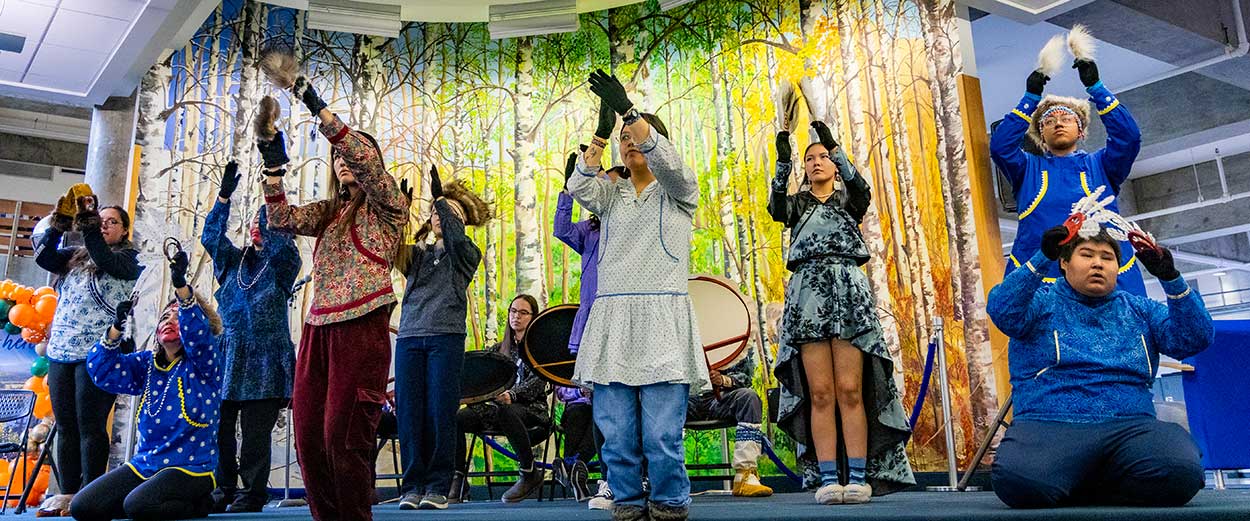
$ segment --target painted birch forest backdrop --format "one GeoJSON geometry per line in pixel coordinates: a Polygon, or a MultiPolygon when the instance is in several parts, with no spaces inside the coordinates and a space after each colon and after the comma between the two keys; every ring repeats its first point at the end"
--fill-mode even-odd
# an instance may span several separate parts
{"type": "MultiPolygon", "coordinates": [[[[796,136],[803,148],[810,118],[825,120],[870,182],[874,201],[862,228],[873,257],[867,269],[908,408],[915,401],[935,320],[943,319],[961,469],[997,407],[956,86],[961,63],[951,0],[704,0],[662,13],[655,1],[582,15],[580,32],[492,41],[484,24],[407,23],[398,39],[306,30],[304,13],[247,0],[225,0],[185,46],[151,69],[140,89],[139,141],[142,145],[136,227],[149,266],[158,266],[162,238],[173,235],[191,247],[196,286],[212,292],[211,264],[197,244],[204,218],[214,201],[223,165],[232,158],[250,167],[252,181],[260,179],[251,120],[260,95],[274,94],[284,106],[283,128],[294,167],[287,177],[296,202],[326,198],[328,145],[301,104],[265,83],[256,65],[261,48],[276,44],[292,46],[320,93],[349,125],[373,133],[382,145],[390,173],[418,186],[412,213],[414,224],[428,218],[429,204],[423,173],[436,164],[445,180],[459,179],[481,192],[496,210],[497,220],[470,232],[486,255],[470,291],[470,350],[498,341],[510,296],[523,291],[551,304],[576,301],[579,281],[579,258],[550,233],[566,155],[591,136],[598,104],[584,81],[595,67],[613,71],[632,91],[636,105],[665,119],[683,156],[698,174],[702,190],[692,254],[692,271],[725,275],[756,301],[768,358],[775,351],[776,325],[786,280],[783,230],[766,215],[767,190],[776,159],[772,142],[780,126],[773,94],[787,81],[798,87],[807,110],[796,136]]],[[[943,470],[945,463],[939,396],[932,392],[916,426],[910,452],[917,471],[943,470]]],[[[235,221],[245,223],[260,205],[259,184],[247,181],[235,195],[235,221]]],[[[156,269],[146,281],[153,310],[165,289],[156,269]]],[[[761,390],[776,384],[762,369],[755,382],[761,390]]],[[[294,306],[301,319],[311,296],[305,291],[294,306]]],[[[788,450],[793,443],[774,430],[776,445],[788,450]]],[[[300,239],[307,270],[312,241],[300,239]]]]}

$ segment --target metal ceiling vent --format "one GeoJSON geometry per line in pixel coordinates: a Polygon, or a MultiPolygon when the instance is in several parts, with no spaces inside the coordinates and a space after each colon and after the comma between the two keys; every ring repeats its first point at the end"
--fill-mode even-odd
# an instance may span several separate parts
{"type": "Polygon", "coordinates": [[[581,27],[576,6],[576,0],[545,0],[541,1],[514,4],[490,5],[488,28],[492,39],[498,39],[556,33],[575,32],[581,27]]]}

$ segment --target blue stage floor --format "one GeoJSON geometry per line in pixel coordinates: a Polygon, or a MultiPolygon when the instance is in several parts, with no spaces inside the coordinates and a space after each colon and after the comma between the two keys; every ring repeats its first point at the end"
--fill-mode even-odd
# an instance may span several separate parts
{"type": "MultiPolygon", "coordinates": [[[[1174,521],[1199,520],[1205,521],[1250,520],[1250,489],[1224,491],[1204,490],[1186,507],[1165,509],[1127,508],[1077,508],[1046,510],[1012,510],[1007,508],[990,492],[954,493],[922,492],[905,492],[875,499],[868,505],[846,506],[826,506],[815,504],[810,493],[779,494],[769,498],[745,499],[726,496],[703,496],[695,498],[691,511],[691,520],[708,520],[884,519],[906,521],[953,521],[1002,519],[1021,520],[1174,521]]],[[[475,520],[506,521],[552,520],[565,521],[610,519],[608,512],[587,510],[585,504],[569,500],[543,501],[528,500],[514,505],[481,501],[453,506],[446,511],[400,511],[396,504],[378,505],[374,510],[376,520],[475,520]]],[[[269,508],[261,514],[214,515],[209,520],[308,519],[308,508],[269,508]]]]}

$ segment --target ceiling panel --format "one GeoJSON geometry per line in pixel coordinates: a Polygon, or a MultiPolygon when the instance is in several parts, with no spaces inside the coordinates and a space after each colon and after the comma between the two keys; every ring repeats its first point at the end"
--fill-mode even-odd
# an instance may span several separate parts
{"type": "Polygon", "coordinates": [[[9,0],[0,2],[0,32],[15,34],[26,38],[22,53],[0,52],[0,69],[7,69],[21,72],[25,69],[34,54],[55,10],[51,7],[38,5],[24,1],[9,0]]]}
{"type": "Polygon", "coordinates": [[[94,80],[108,59],[108,54],[64,47],[45,43],[30,66],[25,82],[43,86],[79,91],[86,90],[94,80]]]}
{"type": "Polygon", "coordinates": [[[127,21],[132,21],[146,4],[146,0],[62,0],[60,7],[64,10],[70,10],[127,21]]]}
{"type": "Polygon", "coordinates": [[[130,22],[68,10],[60,8],[55,15],[43,44],[88,51],[105,51],[110,52],[115,49],[129,27],[130,22]]]}
{"type": "Polygon", "coordinates": [[[0,68],[0,81],[11,81],[15,82],[20,81],[21,77],[21,72],[16,70],[0,68]]]}

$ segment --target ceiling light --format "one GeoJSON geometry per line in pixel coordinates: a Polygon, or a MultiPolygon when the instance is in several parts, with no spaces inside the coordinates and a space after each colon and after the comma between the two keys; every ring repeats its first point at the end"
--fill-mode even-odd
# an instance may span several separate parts
{"type": "Polygon", "coordinates": [[[299,10],[309,10],[309,0],[260,0],[260,2],[276,6],[289,8],[299,10]]]}
{"type": "Polygon", "coordinates": [[[0,33],[0,51],[6,52],[21,53],[26,39],[24,36],[6,33],[0,33]]]}
{"type": "Polygon", "coordinates": [[[1224,271],[1220,271],[1213,274],[1214,276],[1218,278],[1220,277],[1224,277],[1228,274],[1224,271]]]}
{"type": "Polygon", "coordinates": [[[660,7],[661,11],[667,11],[674,8],[690,3],[694,2],[696,0],[660,0],[660,7]]]}
{"type": "Polygon", "coordinates": [[[398,37],[402,26],[400,18],[400,7],[396,5],[386,5],[338,0],[314,0],[308,2],[307,19],[307,28],[316,30],[346,32],[357,34],[374,35],[392,38],[398,37]]]}
{"type": "Polygon", "coordinates": [[[492,39],[497,39],[577,31],[581,27],[575,0],[546,0],[544,1],[489,6],[488,29],[492,39]]]}

